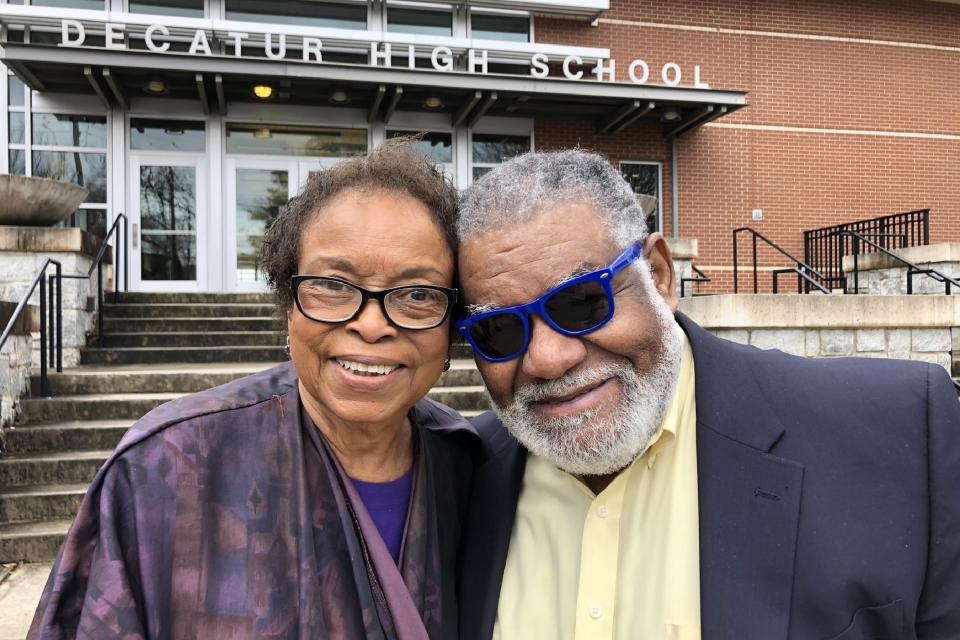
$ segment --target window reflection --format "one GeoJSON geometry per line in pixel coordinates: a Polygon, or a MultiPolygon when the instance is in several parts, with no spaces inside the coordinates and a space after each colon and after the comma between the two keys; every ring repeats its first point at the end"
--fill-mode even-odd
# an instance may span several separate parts
{"type": "Polygon", "coordinates": [[[452,36],[452,11],[438,11],[387,7],[387,30],[391,32],[425,35],[452,36]]]}
{"type": "Polygon", "coordinates": [[[25,138],[25,114],[21,112],[9,112],[9,142],[12,144],[24,144],[25,138]]]}
{"type": "Polygon", "coordinates": [[[97,203],[107,202],[106,185],[107,181],[106,168],[106,154],[68,151],[39,151],[34,149],[32,155],[32,175],[75,183],[88,189],[89,193],[86,201],[97,203]]]}
{"type": "Polygon", "coordinates": [[[130,144],[132,150],[150,150],[192,152],[203,152],[205,148],[205,123],[200,121],[161,120],[133,118],[130,125],[130,144]]]}
{"type": "Polygon", "coordinates": [[[255,282],[257,278],[257,264],[265,231],[278,215],[281,207],[287,203],[289,196],[288,172],[281,170],[247,169],[237,169],[236,179],[237,259],[237,282],[255,282]]]}
{"type": "Polygon", "coordinates": [[[530,17],[524,16],[502,15],[477,13],[471,15],[471,38],[517,42],[530,42],[530,17]]]}
{"type": "Polygon", "coordinates": [[[105,0],[32,0],[30,5],[37,6],[94,10],[105,10],[105,0]]]}
{"type": "Polygon", "coordinates": [[[84,116],[43,113],[33,113],[32,118],[32,132],[33,144],[38,145],[73,147],[90,147],[105,148],[107,144],[107,135],[106,118],[101,116],[84,116]]]}
{"type": "Polygon", "coordinates": [[[333,157],[347,157],[367,153],[367,131],[363,129],[345,129],[302,127],[282,125],[228,123],[227,128],[226,151],[233,154],[279,155],[288,156],[333,157]]]}
{"type": "Polygon", "coordinates": [[[204,4],[203,0],[150,0],[144,1],[130,0],[128,9],[130,13],[139,13],[185,17],[204,17],[204,4]]]}
{"type": "Polygon", "coordinates": [[[25,106],[25,86],[20,79],[13,75],[8,75],[8,104],[11,106],[25,106]]]}
{"type": "Polygon", "coordinates": [[[160,166],[140,166],[140,217],[142,229],[141,244],[141,279],[146,280],[196,280],[196,170],[192,167],[160,166]]]}
{"type": "Polygon", "coordinates": [[[287,0],[283,2],[273,2],[261,0],[226,0],[226,19],[253,22],[264,22],[305,26],[367,30],[367,5],[356,4],[321,2],[306,0],[287,0]]]}
{"type": "Polygon", "coordinates": [[[453,162],[452,139],[452,134],[444,132],[423,132],[419,133],[410,131],[389,130],[386,138],[393,138],[405,136],[418,136],[415,146],[419,153],[438,164],[448,164],[453,162]]]}
{"type": "Polygon", "coordinates": [[[620,165],[621,173],[636,194],[652,196],[657,199],[657,205],[646,218],[647,226],[651,232],[658,231],[658,213],[660,198],[660,168],[658,164],[631,162],[622,162],[620,165]]]}
{"type": "Polygon", "coordinates": [[[472,138],[472,158],[475,163],[487,163],[498,164],[530,150],[530,138],[526,136],[488,134],[474,134],[472,138]]]}
{"type": "Polygon", "coordinates": [[[9,150],[9,173],[16,175],[25,175],[25,154],[24,150],[17,149],[9,150]]]}

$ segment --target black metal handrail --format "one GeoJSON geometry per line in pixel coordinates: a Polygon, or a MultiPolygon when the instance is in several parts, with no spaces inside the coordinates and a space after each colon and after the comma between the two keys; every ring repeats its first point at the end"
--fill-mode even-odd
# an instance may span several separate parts
{"type": "Polygon", "coordinates": [[[97,342],[98,346],[103,346],[104,338],[103,307],[104,302],[103,271],[103,262],[111,235],[114,235],[114,245],[115,249],[113,257],[114,271],[114,302],[119,302],[119,268],[122,255],[123,261],[123,281],[124,291],[128,291],[129,277],[129,249],[127,245],[128,236],[127,231],[127,217],[122,213],[118,213],[112,225],[105,235],[96,257],[87,274],[74,274],[64,275],[63,278],[80,279],[89,279],[95,270],[97,274],[97,295],[98,335],[97,342]],[[123,230],[121,234],[119,223],[123,221],[123,230]]]}
{"type": "Polygon", "coordinates": [[[739,293],[738,237],[741,232],[749,232],[752,237],[753,293],[759,293],[757,254],[757,240],[759,239],[794,263],[794,268],[775,270],[773,274],[773,292],[778,292],[778,277],[781,273],[794,272],[798,277],[798,291],[803,288],[808,292],[811,285],[824,293],[830,294],[832,292],[820,283],[826,281],[825,277],[817,270],[792,255],[778,245],[750,227],[741,227],[733,231],[734,293],[739,293]]]}
{"type": "Polygon", "coordinates": [[[28,307],[29,300],[39,284],[40,336],[40,396],[50,397],[48,375],[48,355],[55,364],[57,373],[63,371],[62,345],[62,267],[59,261],[47,258],[25,294],[19,302],[0,337],[0,350],[12,333],[17,322],[28,307]],[[55,266],[55,273],[47,277],[47,270],[50,265],[55,266]],[[50,345],[48,354],[47,335],[48,322],[50,331],[50,345]],[[48,285],[49,277],[49,310],[47,305],[48,285]],[[54,296],[54,286],[57,292],[54,296]]]}
{"type": "Polygon", "coordinates": [[[844,278],[842,267],[842,258],[850,252],[851,239],[836,232],[843,231],[851,231],[868,237],[880,239],[879,246],[885,249],[894,249],[915,246],[928,245],[930,241],[930,209],[920,209],[804,231],[804,261],[822,273],[825,278],[822,283],[832,288],[842,285],[844,278]]]}
{"type": "Polygon", "coordinates": [[[691,270],[697,275],[694,277],[681,278],[680,285],[680,298],[685,298],[685,287],[686,283],[691,283],[695,284],[708,283],[712,281],[710,277],[708,276],[694,265],[691,264],[691,270]]]}
{"type": "MultiPolygon", "coordinates": [[[[874,242],[863,234],[848,230],[837,230],[835,234],[853,237],[853,274],[854,282],[853,293],[859,293],[859,265],[860,243],[865,243],[873,248],[878,252],[884,254],[907,268],[907,295],[913,295],[913,278],[917,275],[926,275],[945,285],[945,295],[950,295],[952,286],[960,288],[960,282],[953,278],[935,269],[924,269],[874,242]]],[[[844,275],[843,282],[844,293],[849,293],[847,283],[847,277],[844,275]]]]}

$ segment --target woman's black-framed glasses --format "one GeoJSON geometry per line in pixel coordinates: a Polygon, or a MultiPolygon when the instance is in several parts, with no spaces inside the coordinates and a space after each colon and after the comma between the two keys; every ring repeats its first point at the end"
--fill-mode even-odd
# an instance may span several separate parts
{"type": "Polygon", "coordinates": [[[377,300],[384,315],[390,324],[401,329],[416,330],[432,329],[442,324],[448,317],[457,300],[458,293],[457,289],[430,285],[408,285],[373,291],[339,278],[305,275],[296,275],[291,278],[291,290],[298,309],[306,317],[317,322],[332,323],[350,322],[359,316],[369,300],[377,300]]]}
{"type": "Polygon", "coordinates": [[[568,336],[580,336],[598,330],[614,316],[615,307],[612,278],[642,255],[642,245],[636,244],[619,256],[609,267],[573,278],[525,305],[492,310],[462,319],[457,325],[457,329],[467,340],[480,357],[491,362],[506,362],[517,358],[524,354],[530,342],[530,314],[537,314],[555,331],[568,336]]]}

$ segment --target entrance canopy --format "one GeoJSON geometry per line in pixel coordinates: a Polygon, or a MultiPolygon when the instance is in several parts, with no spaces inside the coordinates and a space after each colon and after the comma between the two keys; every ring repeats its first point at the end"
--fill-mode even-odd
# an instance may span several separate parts
{"type": "Polygon", "coordinates": [[[286,60],[244,59],[222,56],[200,57],[183,54],[158,55],[145,52],[72,48],[6,43],[0,51],[0,59],[35,91],[96,94],[107,108],[114,105],[127,109],[131,98],[150,95],[148,83],[159,81],[156,92],[174,98],[198,100],[205,110],[226,114],[232,102],[262,102],[303,105],[341,105],[366,109],[369,121],[389,121],[395,111],[447,112],[453,125],[471,125],[484,115],[543,118],[560,117],[595,120],[599,132],[615,134],[635,122],[664,121],[667,135],[676,135],[747,105],[744,92],[559,78],[542,78],[505,74],[481,74],[457,71],[440,73],[432,70],[379,67],[338,63],[311,64],[286,60]],[[269,87],[270,96],[259,100],[253,91],[255,87],[269,87]]]}

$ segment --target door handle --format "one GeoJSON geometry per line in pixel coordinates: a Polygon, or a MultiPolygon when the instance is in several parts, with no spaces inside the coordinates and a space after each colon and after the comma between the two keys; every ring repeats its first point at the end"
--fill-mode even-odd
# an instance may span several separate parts
{"type": "Polygon", "coordinates": [[[139,249],[139,223],[133,223],[132,228],[132,249],[139,249]]]}

